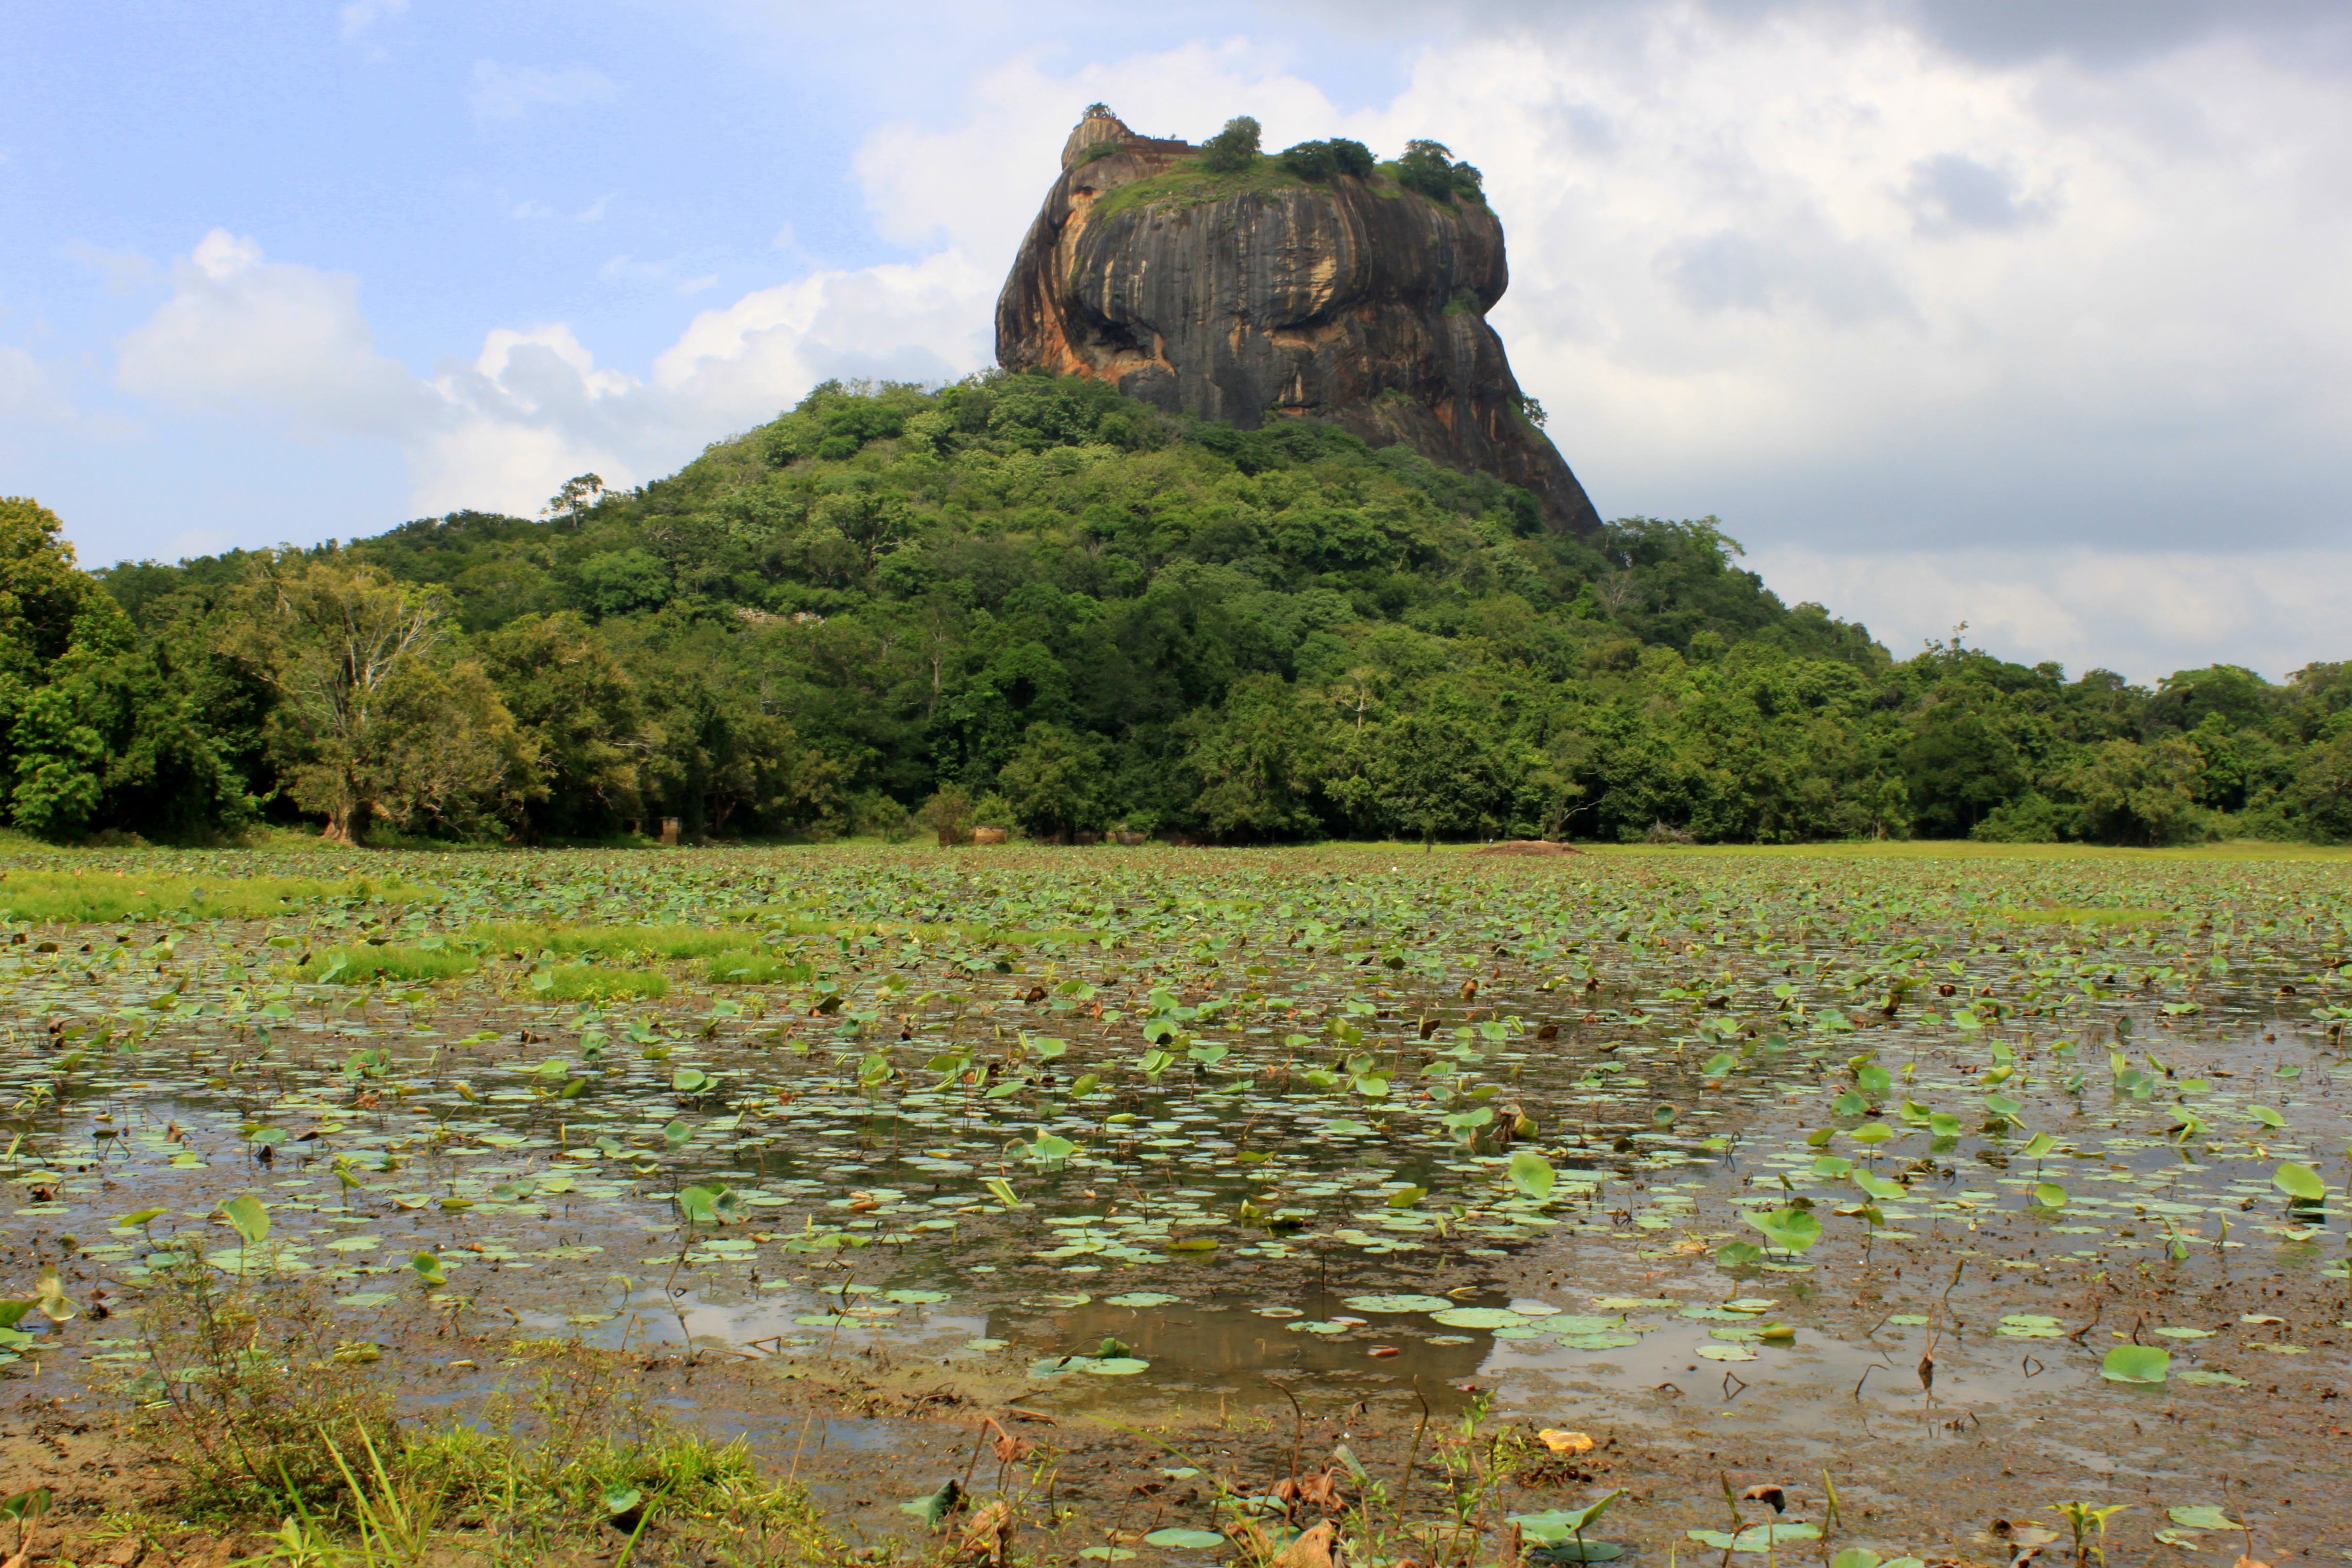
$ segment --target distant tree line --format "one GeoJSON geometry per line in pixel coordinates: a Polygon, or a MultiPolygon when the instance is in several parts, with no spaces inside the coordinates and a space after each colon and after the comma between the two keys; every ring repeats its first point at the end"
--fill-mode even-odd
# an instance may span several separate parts
{"type": "Polygon", "coordinates": [[[680,817],[692,836],[961,833],[989,823],[1046,837],[1128,830],[1212,841],[1520,836],[1776,842],[1886,836],[2175,844],[2217,836],[2352,839],[2352,666],[2315,664],[2279,685],[2230,666],[2180,672],[2147,689],[2102,670],[2074,678],[1949,643],[1896,661],[1859,626],[1772,596],[1714,521],[1622,520],[1591,539],[1550,532],[1528,494],[1306,421],[1246,432],[1171,418],[1090,381],[992,374],[943,388],[821,386],[783,416],[711,447],[675,476],[619,493],[583,475],[534,519],[461,511],[352,542],[79,571],[52,516],[29,500],[0,502],[0,792],[16,828],[65,841],[108,831],[180,840],[297,822],[348,838],[597,839],[680,817]]]}

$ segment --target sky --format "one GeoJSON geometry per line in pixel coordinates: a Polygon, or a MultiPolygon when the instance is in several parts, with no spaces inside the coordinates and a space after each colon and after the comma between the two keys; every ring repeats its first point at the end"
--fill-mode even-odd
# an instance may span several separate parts
{"type": "Polygon", "coordinates": [[[1428,135],[1479,166],[1508,237],[1512,286],[1491,319],[1603,516],[1717,517],[1773,589],[1866,624],[1899,658],[1952,635],[2006,657],[2141,679],[2221,661],[2273,678],[2352,647],[2352,7],[2293,0],[1291,0],[1291,4],[724,0],[15,1],[0,24],[0,493],[34,495],[59,513],[86,565],[361,535],[467,506],[532,514],[574,473],[639,484],[788,406],[826,376],[948,380],[991,364],[992,301],[1083,105],[1102,99],[1141,132],[1201,139],[1242,112],[1263,121],[1268,145],[1347,134],[1387,156],[1428,135]]]}

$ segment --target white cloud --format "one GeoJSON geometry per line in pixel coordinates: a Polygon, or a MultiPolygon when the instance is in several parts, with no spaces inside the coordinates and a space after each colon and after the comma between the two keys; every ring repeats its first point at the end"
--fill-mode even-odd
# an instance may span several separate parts
{"type": "Polygon", "coordinates": [[[1980,65],[1853,7],[1758,13],[1685,5],[1577,13],[1425,51],[1395,101],[1353,123],[1378,148],[1433,133],[1480,165],[1511,237],[1512,288],[1495,315],[1517,369],[1604,512],[1719,510],[1743,538],[1875,549],[2072,542],[2129,549],[2314,545],[2339,531],[2351,484],[2352,297],[2340,287],[2348,170],[2332,151],[2352,134],[2352,104],[2332,82],[2297,75],[2221,37],[2102,78],[2057,57],[1980,65]]]}
{"type": "Polygon", "coordinates": [[[1034,55],[1022,57],[975,79],[965,119],[948,128],[929,128],[904,122],[883,126],[866,138],[854,161],[876,228],[885,238],[911,247],[935,245],[965,250],[1002,275],[1059,167],[1059,151],[1087,102],[1106,100],[1139,132],[1201,141],[1234,114],[1249,113],[1261,120],[1269,147],[1326,134],[1342,118],[1319,87],[1278,67],[1278,58],[1262,46],[1239,38],[1080,67],[1065,77],[1046,73],[1034,55]]]}
{"type": "Polygon", "coordinates": [[[617,96],[617,88],[604,73],[583,63],[575,62],[555,69],[527,66],[509,66],[482,58],[474,64],[467,103],[478,121],[517,119],[537,107],[573,107],[609,100],[617,96]]]}
{"type": "Polygon", "coordinates": [[[128,392],[192,411],[226,415],[259,407],[290,418],[306,432],[402,437],[432,415],[430,401],[404,365],[376,350],[373,330],[360,308],[357,279],[297,264],[267,262],[255,241],[215,228],[173,268],[173,296],[118,344],[117,381],[128,392]]]}
{"type": "Polygon", "coordinates": [[[2198,552],[2074,549],[1833,553],[1801,547],[1758,550],[1748,562],[1789,603],[1812,599],[1843,618],[1862,621],[1900,658],[1967,623],[1966,642],[2020,662],[2058,661],[2073,675],[2103,667],[2148,683],[2176,669],[2220,662],[2246,665],[2275,679],[2310,662],[2346,658],[2343,627],[2352,624],[2352,552],[2342,549],[2253,553],[2230,558],[2198,552]]]}
{"type": "Polygon", "coordinates": [[[608,192],[599,197],[587,207],[574,215],[572,221],[580,224],[590,224],[601,221],[604,217],[616,193],[608,192]]]}
{"type": "MultiPolygon", "coordinates": [[[[1060,144],[1087,100],[1108,98],[1141,130],[1205,136],[1231,113],[1254,112],[1284,141],[1321,134],[1336,113],[1318,88],[1268,66],[1265,51],[1238,43],[1192,47],[1052,78],[1025,58],[982,77],[973,87],[970,119],[946,131],[888,125],[867,138],[854,163],[878,232],[924,252],[918,260],[814,272],[697,313],[642,381],[596,367],[564,328],[495,333],[472,365],[436,376],[434,386],[457,417],[412,447],[412,507],[421,514],[470,506],[531,512],[570,476],[591,469],[621,486],[674,468],[718,436],[771,418],[827,376],[942,382],[993,363],[992,306],[1014,247],[1055,172],[1060,144]]],[[[685,293],[710,285],[709,274],[677,277],[680,262],[618,256],[600,269],[609,283],[659,283],[685,293]]],[[[789,224],[775,237],[780,249],[795,244],[789,224]]]]}

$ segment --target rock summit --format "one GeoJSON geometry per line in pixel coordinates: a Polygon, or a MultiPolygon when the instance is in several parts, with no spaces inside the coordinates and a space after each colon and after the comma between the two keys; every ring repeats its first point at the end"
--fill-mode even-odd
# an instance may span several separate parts
{"type": "Polygon", "coordinates": [[[1265,154],[1243,169],[1216,172],[1191,142],[1140,136],[1099,105],[1073,130],[1062,154],[1063,169],[1027,234],[996,307],[997,359],[1006,368],[1090,376],[1160,407],[1250,430],[1281,417],[1328,420],[1379,446],[1400,441],[1438,463],[1491,473],[1536,495],[1551,527],[1581,532],[1598,528],[1599,515],[1563,458],[1534,419],[1486,315],[1507,289],[1507,270],[1500,220],[1475,194],[1436,199],[1401,184],[1391,166],[1306,179],[1265,154]]]}

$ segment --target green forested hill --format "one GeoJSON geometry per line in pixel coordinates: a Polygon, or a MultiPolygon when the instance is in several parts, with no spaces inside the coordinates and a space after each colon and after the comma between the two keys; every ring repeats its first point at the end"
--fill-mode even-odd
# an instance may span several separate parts
{"type": "Polygon", "coordinates": [[[2220,833],[2329,837],[2352,834],[2352,675],[2319,665],[2282,688],[2227,667],[2180,674],[2153,691],[1945,646],[1897,663],[1859,627],[1773,598],[1713,523],[1624,520],[1591,540],[1547,531],[1526,494],[1306,423],[1244,433],[1175,421],[1087,382],[998,374],[941,390],[822,388],[772,424],[714,446],[677,475],[623,495],[576,483],[543,521],[462,512],[342,546],[122,566],[100,574],[122,626],[14,679],[13,777],[86,773],[82,810],[32,803],[16,816],[34,830],[170,832],[300,810],[364,831],[598,837],[672,814],[706,834],[881,831],[979,817],[1045,836],[1127,828],[1206,839],[1518,834],[1780,841],[1866,835],[1993,836],[2161,842],[2220,833]],[[48,686],[86,721],[71,745],[26,704],[48,686]]]}

